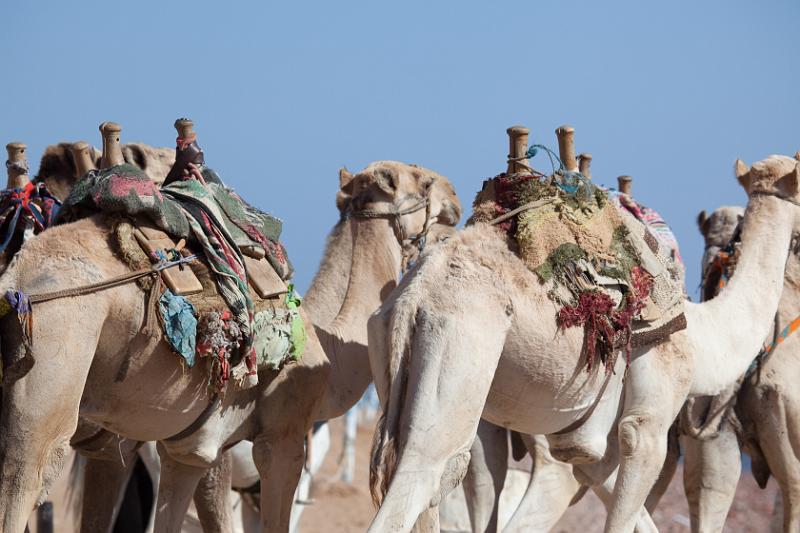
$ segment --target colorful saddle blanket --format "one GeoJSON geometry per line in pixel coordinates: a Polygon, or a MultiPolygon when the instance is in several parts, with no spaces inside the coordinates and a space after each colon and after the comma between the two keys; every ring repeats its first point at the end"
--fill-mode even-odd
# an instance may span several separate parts
{"type": "MultiPolygon", "coordinates": [[[[208,167],[199,167],[204,183],[196,179],[177,180],[161,188],[149,179],[143,171],[130,165],[124,164],[100,171],[91,171],[79,181],[63,204],[56,222],[65,223],[98,212],[146,221],[176,238],[186,239],[200,248],[213,281],[213,291],[224,303],[224,307],[217,305],[199,312],[188,299],[165,292],[159,300],[164,330],[173,347],[190,364],[194,364],[194,351],[201,355],[214,355],[217,380],[215,388],[220,391],[231,374],[231,361],[244,360],[251,384],[255,381],[259,358],[256,351],[255,332],[264,328],[257,323],[266,319],[262,308],[260,316],[249,287],[242,248],[246,246],[263,248],[267,258],[282,280],[291,278],[292,268],[280,239],[281,221],[252,207],[224,185],[218,175],[208,167]]],[[[273,318],[295,323],[300,318],[296,311],[287,315],[273,313],[273,318]]],[[[137,262],[129,252],[139,247],[123,244],[124,256],[129,263],[137,262]]],[[[300,302],[290,295],[284,304],[295,306],[300,302]]],[[[292,349],[292,357],[298,358],[303,351],[292,349]]],[[[143,251],[138,262],[149,260],[143,251]]]]}
{"type": "Polygon", "coordinates": [[[496,225],[508,234],[524,262],[548,288],[548,296],[561,307],[556,318],[562,328],[582,326],[585,332],[584,351],[590,369],[598,355],[608,370],[613,368],[618,350],[623,349],[628,357],[634,347],[649,345],[686,326],[683,308],[682,282],[669,267],[674,261],[671,249],[657,239],[641,219],[624,209],[617,209],[609,194],[578,174],[560,171],[549,177],[528,174],[500,175],[486,182],[474,201],[472,222],[487,222],[528,204],[535,205],[496,225]]]}

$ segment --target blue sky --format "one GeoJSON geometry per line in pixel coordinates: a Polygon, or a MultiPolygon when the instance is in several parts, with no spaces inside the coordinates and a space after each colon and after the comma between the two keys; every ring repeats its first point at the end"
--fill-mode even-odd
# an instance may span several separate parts
{"type": "Polygon", "coordinates": [[[334,202],[340,165],[356,171],[375,159],[393,159],[425,165],[451,178],[467,209],[482,180],[503,170],[507,150],[506,127],[519,123],[530,127],[533,141],[556,147],[554,128],[567,122],[576,128],[576,150],[592,152],[595,181],[612,186],[620,173],[633,175],[635,197],[661,212],[676,232],[687,265],[689,292],[695,295],[702,242],[694,221],[699,210],[746,201],[731,172],[736,156],[749,163],[773,153],[793,154],[800,146],[800,106],[798,102],[798,28],[800,3],[788,1],[563,2],[559,1],[449,2],[113,2],[2,2],[1,6],[3,74],[0,86],[0,141],[20,140],[29,144],[33,167],[46,144],[84,139],[99,146],[98,123],[109,119],[123,124],[123,140],[174,146],[173,120],[181,115],[194,118],[207,161],[246,199],[285,220],[284,240],[297,270],[296,281],[304,291],[316,270],[326,234],[338,218],[334,202]]]}

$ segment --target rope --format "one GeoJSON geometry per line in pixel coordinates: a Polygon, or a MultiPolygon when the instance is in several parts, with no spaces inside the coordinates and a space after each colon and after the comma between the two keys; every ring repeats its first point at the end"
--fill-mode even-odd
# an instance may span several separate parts
{"type": "Polygon", "coordinates": [[[143,269],[121,275],[99,282],[73,288],[39,294],[33,294],[28,297],[31,304],[40,303],[48,301],[70,297],[79,296],[112,288],[132,282],[141,278],[158,274],[162,271],[169,268],[189,263],[196,259],[197,255],[192,255],[173,261],[159,263],[143,269]]]}
{"type": "Polygon", "coordinates": [[[491,220],[486,223],[490,225],[496,225],[505,221],[525,211],[531,210],[553,202],[557,199],[551,196],[550,198],[546,198],[527,203],[491,220]]]}
{"type": "Polygon", "coordinates": [[[393,230],[396,238],[402,250],[402,260],[401,269],[404,274],[409,268],[410,253],[407,248],[412,245],[416,245],[420,254],[423,251],[426,243],[426,239],[431,225],[430,221],[431,203],[429,196],[432,186],[428,188],[425,196],[415,204],[409,207],[401,209],[393,209],[389,211],[362,210],[358,211],[352,211],[347,215],[354,218],[371,219],[390,219],[393,224],[393,230]],[[416,235],[410,237],[406,236],[401,217],[405,215],[414,213],[424,208],[426,210],[425,221],[422,230],[416,235]]]}
{"type": "Polygon", "coordinates": [[[563,171],[565,170],[563,163],[558,155],[549,148],[540,144],[532,144],[525,153],[525,158],[531,159],[535,157],[540,149],[545,151],[551,163],[552,173],[554,173],[558,170],[563,171]],[[555,165],[556,161],[559,164],[557,169],[555,165]]]}
{"type": "MultiPolygon", "coordinates": [[[[795,318],[776,335],[774,335],[773,341],[765,344],[757,356],[755,361],[760,361],[762,358],[767,357],[773,353],[778,346],[786,340],[789,336],[800,328],[800,315],[795,318]]],[[[752,372],[752,368],[748,374],[749,376],[752,372]]],[[[776,327],[777,325],[777,314],[776,316],[776,327]]]]}

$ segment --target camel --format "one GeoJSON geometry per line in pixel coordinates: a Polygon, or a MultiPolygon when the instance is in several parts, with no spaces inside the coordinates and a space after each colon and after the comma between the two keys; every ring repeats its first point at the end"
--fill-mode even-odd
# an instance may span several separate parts
{"type": "MultiPolygon", "coordinates": [[[[572,465],[557,460],[550,455],[548,441],[543,435],[522,437],[522,442],[532,458],[532,470],[528,486],[522,499],[503,529],[507,533],[530,531],[549,531],[556,523],[569,506],[580,500],[588,487],[579,483],[576,478],[576,474],[587,480],[589,475],[580,472],[580,465],[572,465]]],[[[463,483],[468,512],[473,531],[498,531],[498,514],[500,495],[505,483],[509,447],[506,430],[482,419],[479,424],[475,441],[470,450],[470,461],[463,483]]],[[[652,512],[665,492],[676,468],[680,452],[677,445],[677,437],[674,430],[671,434],[667,457],[661,476],[648,497],[646,505],[647,512],[652,512]]],[[[673,268],[680,286],[684,286],[685,272],[674,237],[671,232],[666,236],[664,244],[672,249],[673,268]]],[[[618,177],[618,191],[632,199],[632,178],[626,175],[618,177]]],[[[580,173],[591,179],[590,164],[593,156],[584,153],[578,156],[580,173]]],[[[519,443],[515,443],[512,436],[512,444],[516,455],[520,455],[519,443]]],[[[656,235],[661,235],[664,230],[658,227],[656,235]]]]}
{"type": "MultiPolygon", "coordinates": [[[[44,182],[51,193],[58,198],[63,201],[72,189],[77,179],[82,177],[77,166],[71,149],[74,143],[61,142],[47,147],[42,156],[38,173],[34,180],[44,182]]],[[[173,148],[159,147],[153,147],[143,143],[122,143],[121,148],[123,161],[145,171],[150,178],[157,183],[162,183],[175,161],[175,152],[173,148]]],[[[95,148],[87,147],[90,155],[91,168],[98,168],[101,163],[101,152],[95,148]]]]}
{"type": "MultiPolygon", "coordinates": [[[[714,397],[701,397],[686,405],[682,414],[682,444],[685,450],[684,486],[689,502],[693,531],[721,531],[737,487],[741,470],[740,446],[752,458],[752,472],[760,487],[765,487],[770,475],[774,475],[781,489],[782,501],[777,502],[773,528],[789,532],[800,529],[799,497],[795,488],[800,478],[793,425],[798,416],[795,406],[793,377],[798,373],[792,354],[800,345],[794,335],[789,335],[738,383],[714,397]]],[[[730,241],[741,217],[742,208],[723,206],[707,217],[704,211],[698,216],[698,224],[706,242],[703,269],[704,275],[716,253],[730,241]]],[[[778,308],[776,327],[780,330],[797,318],[800,276],[800,260],[796,253],[791,253],[787,261],[782,293],[778,308]]],[[[714,298],[718,288],[716,276],[707,276],[703,290],[704,299],[714,298]]],[[[763,342],[771,343],[776,332],[771,331],[763,342]]]]}
{"type": "Polygon", "coordinates": [[[712,302],[683,304],[687,327],[654,346],[635,349],[628,369],[620,357],[603,395],[605,401],[585,422],[581,416],[595,404],[604,382],[604,370],[585,371],[581,354],[583,332],[558,328],[553,308],[537,279],[513,251],[505,234],[482,222],[466,228],[425,256],[369,322],[370,360],[384,411],[373,451],[372,488],[380,507],[370,527],[370,532],[409,531],[418,517],[435,521],[432,510],[449,490],[463,478],[468,461],[468,451],[481,417],[524,434],[547,434],[554,457],[586,466],[601,464],[606,471],[593,479],[605,480],[619,461],[605,531],[627,532],[643,521],[653,530],[652,520],[642,514],[644,502],[660,471],[666,455],[668,430],[687,397],[718,393],[744,372],[769,329],[779,299],[787,253],[792,234],[800,221],[796,203],[800,195],[797,162],[789,157],[772,156],[748,168],[737,160],[736,175],[749,197],[742,230],[743,247],[736,278],[712,302]],[[584,425],[565,434],[554,434],[578,422],[584,425]]]}
{"type": "MultiPolygon", "coordinates": [[[[342,218],[331,233],[319,272],[315,277],[305,298],[304,306],[311,316],[316,326],[326,325],[334,318],[340,307],[347,289],[352,251],[352,240],[348,216],[350,196],[340,190],[337,196],[337,204],[342,218]]],[[[113,515],[131,469],[123,469],[118,459],[113,462],[90,458],[88,469],[92,474],[92,481],[86,484],[92,491],[84,503],[84,530],[105,530],[113,520],[113,515]]],[[[74,174],[76,169],[66,142],[48,147],[43,158],[39,177],[51,184],[57,178],[74,174]]],[[[437,223],[432,225],[428,238],[429,242],[434,242],[447,233],[450,226],[437,223]]],[[[448,224],[454,224],[461,212],[452,190],[446,191],[455,208],[448,216],[456,218],[447,220],[448,224]]],[[[208,519],[205,525],[220,528],[219,522],[224,520],[211,513],[200,513],[208,519]]],[[[141,158],[130,158],[139,167],[145,169],[158,168],[156,164],[141,158]]],[[[128,446],[122,448],[128,451],[122,462],[131,466],[135,458],[135,448],[128,446]]],[[[153,149],[145,145],[139,145],[138,151],[145,154],[160,153],[168,149],[153,149]]],[[[203,512],[203,502],[211,508],[215,498],[211,497],[201,502],[196,500],[199,510],[203,512]]],[[[353,177],[345,169],[340,172],[340,182],[350,181],[353,177]]],[[[155,180],[162,182],[167,172],[163,171],[155,175],[155,180]]],[[[131,153],[130,145],[123,145],[123,154],[131,153]]],[[[436,188],[449,186],[445,180],[438,184],[436,188]]],[[[93,161],[99,162],[99,152],[95,151],[93,161]]],[[[72,183],[62,179],[71,188],[72,183]]],[[[217,501],[222,499],[216,494],[217,501]]]]}
{"type": "MultiPolygon", "coordinates": [[[[680,441],[685,454],[684,487],[688,502],[693,531],[721,531],[734,496],[741,472],[741,454],[737,437],[730,418],[739,384],[732,385],[716,396],[701,396],[693,399],[682,409],[680,441]]],[[[702,271],[705,279],[710,266],[717,253],[729,243],[741,221],[744,211],[742,207],[722,206],[709,216],[703,211],[698,216],[698,225],[705,241],[705,249],[702,262],[702,271]]],[[[714,277],[702,286],[702,300],[710,300],[717,292],[718,278],[714,277]]]]}
{"type": "MultiPolygon", "coordinates": [[[[354,403],[369,381],[365,347],[358,356],[343,348],[366,344],[366,316],[379,306],[382,296],[393,287],[407,247],[434,222],[455,223],[458,211],[449,182],[425,169],[393,162],[375,162],[341,186],[351,197],[353,251],[350,276],[363,282],[349,284],[340,310],[321,340],[330,349],[323,351],[314,330],[308,330],[307,352],[301,361],[278,372],[260,372],[260,384],[253,390],[228,390],[220,406],[198,430],[181,440],[168,440],[191,425],[208,406],[204,371],[196,366],[184,372],[164,342],[132,358],[125,381],[114,381],[132,337],[141,329],[145,295],[134,285],[124,285],[100,292],[34,305],[34,324],[27,350],[15,320],[4,320],[5,388],[0,439],[0,521],[4,531],[19,532],[42,487],[48,484],[80,414],[110,430],[136,440],[157,440],[162,463],[156,531],[173,531],[179,526],[195,485],[207,468],[218,460],[220,448],[243,439],[252,439],[262,486],[262,523],[265,531],[285,531],[303,453],[303,437],[313,421],[338,416],[354,403]],[[24,399],[36,393],[36,408],[24,399]]],[[[108,221],[98,215],[50,230],[28,243],[2,278],[3,287],[36,293],[97,281],[127,272],[126,267],[107,245],[108,221]],[[40,266],[35,275],[31,265],[40,266]]]]}

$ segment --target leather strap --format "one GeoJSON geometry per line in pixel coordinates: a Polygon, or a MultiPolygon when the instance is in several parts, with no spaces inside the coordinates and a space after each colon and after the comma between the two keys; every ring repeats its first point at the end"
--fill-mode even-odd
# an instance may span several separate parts
{"type": "Polygon", "coordinates": [[[576,430],[586,423],[598,406],[610,381],[613,371],[608,370],[604,381],[593,404],[589,408],[579,419],[570,424],[565,428],[554,433],[554,435],[562,435],[576,430]]]}
{"type": "Polygon", "coordinates": [[[216,409],[220,404],[221,400],[218,394],[214,394],[206,408],[202,411],[195,421],[193,422],[182,431],[168,438],[162,439],[165,442],[172,442],[184,439],[191,435],[201,428],[208,420],[216,409]]]}

